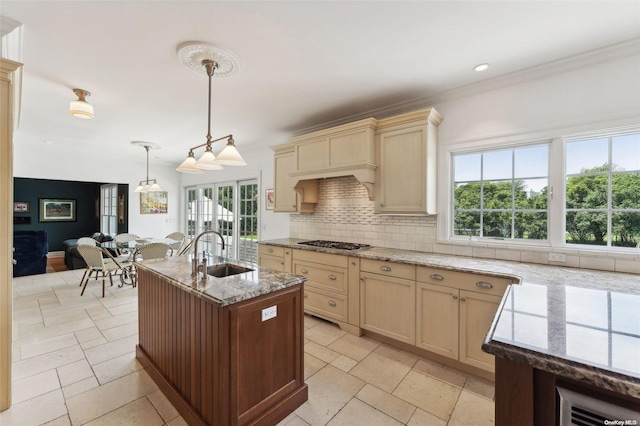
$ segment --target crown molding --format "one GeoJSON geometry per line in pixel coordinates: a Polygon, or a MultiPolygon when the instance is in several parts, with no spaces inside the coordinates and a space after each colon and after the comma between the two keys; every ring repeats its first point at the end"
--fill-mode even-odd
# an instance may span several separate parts
{"type": "Polygon", "coordinates": [[[562,59],[549,62],[481,81],[447,90],[428,96],[398,103],[370,110],[292,132],[292,137],[317,131],[362,119],[372,117],[380,119],[421,109],[431,107],[438,103],[442,103],[530,81],[540,79],[593,65],[640,54],[640,38],[636,38],[619,43],[570,56],[562,59]]]}

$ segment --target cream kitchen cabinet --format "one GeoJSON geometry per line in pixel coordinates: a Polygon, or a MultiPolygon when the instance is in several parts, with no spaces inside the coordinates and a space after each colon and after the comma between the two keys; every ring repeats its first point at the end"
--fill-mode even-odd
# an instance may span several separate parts
{"type": "Polygon", "coordinates": [[[425,267],[417,267],[416,275],[417,283],[416,312],[416,346],[486,371],[494,372],[494,357],[481,351],[481,345],[497,310],[502,295],[512,281],[508,279],[425,267]]]}
{"type": "Polygon", "coordinates": [[[318,188],[317,181],[305,181],[298,184],[298,178],[291,177],[291,173],[294,169],[296,160],[294,147],[283,147],[280,149],[276,150],[274,157],[274,212],[288,212],[311,213],[315,211],[315,205],[318,201],[318,188]]]}
{"type": "Polygon", "coordinates": [[[261,266],[266,267],[280,271],[291,272],[292,249],[287,247],[275,246],[259,244],[258,247],[258,264],[261,266]]]}
{"type": "Polygon", "coordinates": [[[305,276],[309,279],[304,283],[304,297],[305,311],[325,319],[335,322],[343,328],[347,328],[348,318],[349,283],[348,278],[349,269],[348,264],[349,260],[347,256],[303,250],[293,250],[292,259],[292,273],[305,276]]]}
{"type": "Polygon", "coordinates": [[[415,345],[415,266],[375,260],[361,259],[360,288],[360,327],[365,329],[411,345],[415,345]]]}
{"type": "Polygon", "coordinates": [[[428,109],[398,116],[379,121],[376,130],[376,163],[378,167],[376,171],[375,212],[381,214],[436,214],[437,156],[437,127],[443,119],[435,109],[428,109]]]}

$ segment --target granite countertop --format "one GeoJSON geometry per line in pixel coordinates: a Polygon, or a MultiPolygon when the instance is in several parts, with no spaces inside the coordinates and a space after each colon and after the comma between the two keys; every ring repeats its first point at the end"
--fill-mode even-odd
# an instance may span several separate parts
{"type": "Polygon", "coordinates": [[[373,247],[354,250],[326,249],[296,244],[305,240],[287,238],[259,242],[263,244],[339,254],[369,259],[380,260],[509,278],[519,285],[512,285],[507,290],[483,345],[483,350],[498,356],[527,364],[541,370],[568,377],[640,399],[640,275],[477,258],[373,247]]]}
{"type": "Polygon", "coordinates": [[[255,264],[233,260],[218,256],[207,256],[207,266],[225,263],[230,263],[252,269],[251,271],[221,278],[210,276],[205,280],[201,278],[196,281],[191,275],[192,269],[191,256],[174,256],[166,259],[154,259],[135,263],[136,267],[161,275],[171,284],[179,287],[219,306],[226,306],[267,294],[302,283],[308,279],[305,277],[261,267],[255,264]]]}

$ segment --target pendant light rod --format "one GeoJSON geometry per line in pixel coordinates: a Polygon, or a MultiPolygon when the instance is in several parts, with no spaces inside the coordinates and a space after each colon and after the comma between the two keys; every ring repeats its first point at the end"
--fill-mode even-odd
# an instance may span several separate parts
{"type": "Polygon", "coordinates": [[[212,78],[216,69],[218,68],[218,64],[212,60],[206,59],[201,62],[205,67],[208,77],[208,116],[207,139],[207,143],[211,143],[211,137],[212,139],[210,128],[211,130],[211,110],[212,78]]]}

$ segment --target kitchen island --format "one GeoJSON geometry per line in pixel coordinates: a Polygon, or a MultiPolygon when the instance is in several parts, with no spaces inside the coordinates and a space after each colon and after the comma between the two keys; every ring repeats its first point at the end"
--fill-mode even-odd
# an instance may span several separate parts
{"type": "Polygon", "coordinates": [[[274,425],[307,400],[308,390],[303,381],[303,283],[307,278],[235,261],[231,266],[226,258],[209,256],[207,262],[210,274],[206,280],[192,278],[190,256],[176,256],[168,259],[147,260],[137,264],[139,312],[139,343],[136,349],[136,356],[162,391],[190,425],[274,425]]]}

